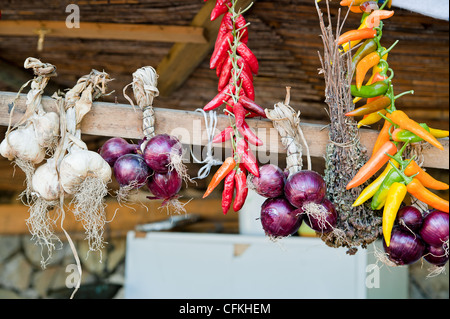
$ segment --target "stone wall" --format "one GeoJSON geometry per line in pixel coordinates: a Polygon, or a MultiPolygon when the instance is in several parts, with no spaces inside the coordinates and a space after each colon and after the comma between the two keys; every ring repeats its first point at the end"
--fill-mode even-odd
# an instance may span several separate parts
{"type": "MultiPolygon", "coordinates": [[[[75,260],[67,242],[56,250],[45,269],[41,268],[41,250],[27,234],[20,236],[0,236],[0,299],[5,298],[9,299],[16,298],[36,299],[43,298],[69,298],[73,290],[70,285],[74,283],[73,279],[75,260]]],[[[110,240],[102,254],[100,263],[100,253],[88,253],[87,241],[81,240],[75,242],[82,266],[82,276],[81,287],[74,297],[81,298],[123,298],[125,247],[125,238],[110,240]]]]}
{"type": "MultiPolygon", "coordinates": [[[[28,235],[16,236],[0,236],[0,299],[24,298],[28,299],[51,298],[69,298],[73,290],[67,287],[75,262],[72,252],[66,242],[62,248],[55,251],[46,269],[41,268],[41,254],[40,247],[35,244],[28,235]]],[[[125,279],[125,258],[126,242],[125,238],[117,238],[109,241],[102,253],[102,262],[98,253],[87,254],[88,250],[86,241],[80,240],[75,242],[82,265],[82,282],[80,290],[76,293],[75,298],[98,298],[107,299],[124,297],[123,290],[125,279]]],[[[410,277],[410,299],[449,299],[449,286],[448,263],[445,272],[436,277],[427,278],[429,265],[425,262],[419,262],[409,267],[410,277]]]]}

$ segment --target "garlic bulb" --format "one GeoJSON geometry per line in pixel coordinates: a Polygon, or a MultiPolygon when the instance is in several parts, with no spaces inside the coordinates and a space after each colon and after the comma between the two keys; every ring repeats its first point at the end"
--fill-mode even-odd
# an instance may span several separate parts
{"type": "Polygon", "coordinates": [[[60,179],[61,185],[65,192],[69,194],[73,194],[77,191],[77,187],[89,176],[96,177],[106,183],[110,181],[112,173],[111,168],[107,162],[97,153],[92,151],[76,149],[71,151],[68,155],[65,156],[60,165],[60,179]]]}
{"type": "Polygon", "coordinates": [[[0,154],[9,160],[19,159],[30,162],[34,164],[38,164],[44,159],[45,155],[44,149],[40,146],[36,137],[35,131],[33,125],[28,125],[27,127],[18,129],[10,132],[5,138],[0,145],[0,154]]]}
{"type": "Polygon", "coordinates": [[[40,197],[48,201],[58,200],[60,193],[60,185],[57,171],[55,161],[52,157],[48,161],[37,168],[32,178],[32,188],[35,193],[40,197]]]}
{"type": "Polygon", "coordinates": [[[48,112],[41,116],[35,116],[32,120],[36,134],[37,139],[40,146],[46,148],[52,146],[55,142],[59,134],[59,117],[57,113],[53,112],[48,112]]]}

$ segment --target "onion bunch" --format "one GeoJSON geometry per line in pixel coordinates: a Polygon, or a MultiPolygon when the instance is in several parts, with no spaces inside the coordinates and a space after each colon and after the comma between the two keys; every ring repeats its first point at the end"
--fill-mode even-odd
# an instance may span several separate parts
{"type": "Polygon", "coordinates": [[[249,187],[255,190],[259,195],[270,198],[262,204],[261,221],[266,234],[272,237],[285,237],[297,232],[303,221],[311,228],[317,232],[325,233],[334,232],[337,221],[337,213],[333,203],[326,198],[327,187],[321,175],[311,169],[311,162],[308,145],[301,129],[299,115],[289,104],[290,100],[290,89],[288,86],[285,102],[280,102],[275,105],[273,110],[265,110],[268,119],[272,120],[274,126],[280,134],[282,143],[287,149],[286,168],[285,173],[275,165],[269,164],[260,167],[259,177],[253,177],[249,182],[249,187]],[[306,147],[308,164],[308,169],[303,170],[302,150],[304,145],[306,147]]]}
{"type": "Polygon", "coordinates": [[[153,99],[160,94],[157,88],[158,75],[153,67],[148,66],[140,68],[133,73],[133,82],[124,87],[124,96],[134,108],[134,101],[125,94],[127,87],[131,85],[138,106],[143,112],[143,130],[144,136],[136,146],[121,138],[111,138],[100,148],[99,153],[113,168],[114,175],[120,186],[117,196],[118,202],[127,200],[130,190],[139,190],[145,185],[152,194],[148,199],[158,199],[163,200],[162,207],[172,207],[177,212],[184,211],[184,206],[178,200],[183,180],[190,180],[185,166],[182,160],[183,151],[180,141],[175,137],[168,134],[156,134],[154,129],[155,119],[153,107],[153,99]]]}
{"type": "Polygon", "coordinates": [[[414,206],[405,206],[398,211],[389,247],[383,242],[384,250],[388,259],[396,265],[408,265],[418,261],[421,257],[437,268],[442,269],[448,261],[449,257],[448,249],[449,245],[449,218],[448,214],[434,209],[430,211],[423,213],[414,206]]]}

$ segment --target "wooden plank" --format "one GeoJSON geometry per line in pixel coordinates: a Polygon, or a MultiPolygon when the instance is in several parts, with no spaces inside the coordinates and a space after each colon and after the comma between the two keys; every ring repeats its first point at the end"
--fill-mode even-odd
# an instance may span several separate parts
{"type": "MultiPolygon", "coordinates": [[[[86,115],[81,124],[82,134],[113,137],[118,136],[129,139],[142,139],[142,112],[128,105],[100,102],[95,102],[91,111],[86,115]]],[[[201,146],[207,145],[206,129],[203,116],[200,112],[155,108],[156,118],[156,133],[167,133],[178,137],[183,144],[201,146]]],[[[264,119],[247,119],[249,125],[263,141],[264,145],[259,147],[254,150],[259,160],[275,154],[285,154],[286,151],[281,142],[278,132],[274,129],[271,121],[264,119]]],[[[302,123],[301,126],[310,150],[311,157],[324,157],[326,146],[329,142],[328,129],[325,125],[320,124],[302,123]]],[[[428,145],[423,146],[424,166],[445,169],[449,169],[449,139],[445,138],[440,140],[445,149],[444,151],[428,145]]],[[[8,107],[14,100],[17,94],[9,92],[0,92],[0,125],[8,125],[9,121],[8,107]]],[[[370,153],[378,134],[377,130],[360,129],[361,142],[370,153]]],[[[16,102],[16,107],[12,121],[14,123],[24,114],[26,98],[25,94],[21,94],[16,102]]],[[[217,133],[229,125],[229,120],[226,115],[218,115],[217,133]]],[[[55,107],[55,101],[48,97],[43,97],[42,101],[44,109],[52,111],[55,107]]],[[[224,145],[229,148],[229,143],[224,145]]]]}
{"type": "MultiPolygon", "coordinates": [[[[105,229],[109,234],[122,235],[131,230],[134,230],[136,225],[143,224],[165,220],[170,217],[171,212],[168,214],[165,208],[160,209],[161,201],[150,201],[148,200],[142,201],[146,204],[131,204],[126,207],[119,205],[115,200],[108,200],[106,203],[106,220],[110,221],[105,225],[105,229]]],[[[6,235],[29,234],[29,230],[25,222],[29,217],[29,207],[18,203],[16,204],[0,204],[0,235],[6,235]]],[[[191,214],[199,215],[200,219],[205,221],[226,222],[237,222],[238,218],[238,214],[231,214],[223,215],[221,207],[221,199],[194,199],[185,205],[187,211],[191,214]]],[[[64,229],[70,234],[74,232],[80,234],[84,233],[83,225],[78,221],[76,221],[72,213],[72,206],[68,205],[65,209],[64,229]]],[[[57,233],[61,232],[60,221],[57,221],[55,230],[57,233]]]]}
{"type": "Polygon", "coordinates": [[[65,21],[15,20],[8,20],[4,21],[0,21],[0,35],[13,36],[25,36],[36,35],[36,30],[43,29],[50,31],[44,35],[47,37],[60,37],[71,38],[94,39],[127,40],[184,43],[195,43],[202,44],[207,43],[204,33],[203,27],[191,26],[130,24],[116,23],[102,23],[80,22],[80,28],[67,28],[65,21]]]}
{"type": "MultiPolygon", "coordinates": [[[[191,26],[200,27],[204,28],[208,42],[200,45],[189,43],[176,43],[167,55],[160,63],[157,67],[157,71],[159,75],[158,84],[160,95],[164,96],[168,96],[182,85],[193,71],[202,63],[213,47],[215,42],[220,24],[221,18],[211,21],[210,18],[211,12],[215,5],[215,1],[207,1],[192,21],[191,26]]],[[[254,1],[248,0],[240,0],[236,6],[244,8],[254,1]]]]}

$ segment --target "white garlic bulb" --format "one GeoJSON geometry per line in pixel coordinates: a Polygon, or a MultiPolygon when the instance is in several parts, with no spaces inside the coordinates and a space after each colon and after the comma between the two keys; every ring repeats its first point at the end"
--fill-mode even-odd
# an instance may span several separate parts
{"type": "Polygon", "coordinates": [[[54,143],[57,138],[59,134],[59,117],[57,113],[53,112],[48,112],[41,116],[35,116],[32,120],[36,134],[37,139],[40,146],[45,148],[50,146],[54,143]]]}
{"type": "Polygon", "coordinates": [[[77,187],[88,177],[90,176],[98,178],[107,184],[110,181],[112,173],[111,168],[107,162],[97,153],[92,151],[77,149],[72,151],[67,155],[65,156],[60,165],[60,179],[61,185],[64,191],[69,194],[73,194],[77,191],[77,187]]]}
{"type": "Polygon", "coordinates": [[[43,148],[38,143],[33,125],[29,125],[24,128],[20,128],[10,132],[8,136],[4,139],[0,145],[0,154],[9,160],[19,159],[30,162],[34,164],[38,164],[43,160],[45,156],[45,152],[43,148]]]}
{"type": "Polygon", "coordinates": [[[36,192],[38,196],[48,201],[58,200],[60,192],[60,185],[57,171],[55,163],[55,160],[51,158],[48,161],[37,168],[32,178],[32,188],[34,192],[36,192]]]}

